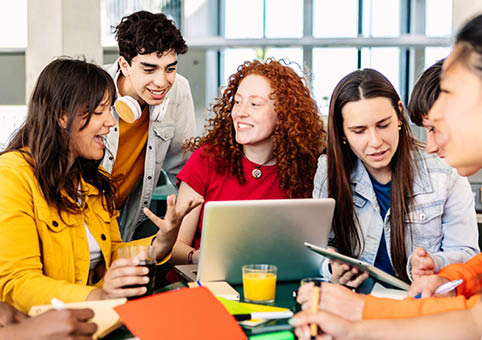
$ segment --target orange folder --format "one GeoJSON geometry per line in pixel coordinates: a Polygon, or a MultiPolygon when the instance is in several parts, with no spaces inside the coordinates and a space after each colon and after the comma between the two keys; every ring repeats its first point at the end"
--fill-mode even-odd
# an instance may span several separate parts
{"type": "Polygon", "coordinates": [[[123,323],[128,327],[132,334],[142,340],[168,339],[173,340],[227,340],[247,340],[246,336],[239,325],[233,317],[208,289],[204,287],[188,288],[162,293],[132,301],[115,308],[123,323]]]}

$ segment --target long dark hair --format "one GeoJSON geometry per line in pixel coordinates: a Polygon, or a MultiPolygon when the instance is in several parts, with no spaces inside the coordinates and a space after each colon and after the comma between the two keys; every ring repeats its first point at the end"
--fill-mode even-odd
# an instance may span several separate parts
{"type": "Polygon", "coordinates": [[[184,148],[193,151],[203,145],[207,146],[204,153],[214,159],[218,165],[218,171],[228,171],[228,175],[236,175],[240,185],[246,182],[243,174],[242,161],[242,147],[236,140],[231,113],[234,103],[234,97],[242,80],[251,75],[259,75],[267,79],[273,91],[272,96],[275,102],[274,108],[278,116],[278,120],[273,135],[273,153],[277,161],[280,187],[286,190],[289,198],[312,198],[313,184],[312,179],[316,173],[318,156],[325,150],[325,139],[326,133],[316,103],[310,95],[310,91],[305,82],[294,70],[285,63],[270,58],[263,62],[257,60],[247,61],[239,66],[236,73],[230,76],[227,86],[211,108],[212,116],[207,122],[204,135],[187,141],[184,148]]]}
{"type": "Polygon", "coordinates": [[[391,258],[395,272],[402,278],[407,278],[406,271],[405,231],[406,225],[405,220],[409,218],[409,208],[411,204],[415,162],[412,157],[412,152],[414,148],[414,141],[404,114],[399,109],[400,98],[390,81],[380,73],[372,69],[363,69],[350,73],[341,80],[335,88],[330,101],[328,124],[327,158],[328,176],[328,188],[329,196],[337,200],[333,222],[334,237],[333,245],[337,247],[339,252],[352,256],[359,256],[363,248],[363,236],[357,226],[356,216],[354,207],[351,176],[358,159],[348,144],[341,143],[344,136],[342,110],[345,104],[363,99],[381,97],[389,99],[398,117],[402,124],[399,133],[399,145],[390,163],[392,175],[391,180],[391,215],[390,219],[391,229],[390,233],[391,241],[391,258]]]}
{"type": "Polygon", "coordinates": [[[114,212],[114,190],[107,173],[99,169],[100,160],[92,160],[77,158],[69,169],[69,147],[73,126],[74,119],[79,115],[87,119],[81,130],[87,126],[95,109],[101,102],[107,92],[111,103],[115,98],[115,87],[112,79],[106,71],[95,65],[84,61],[65,58],[60,58],[53,61],[44,68],[38,79],[29,102],[26,120],[19,130],[15,134],[3,153],[14,151],[22,152],[28,163],[32,166],[36,177],[47,202],[55,206],[59,212],[68,212],[79,213],[80,209],[76,202],[83,197],[75,184],[81,177],[87,182],[99,189],[104,198],[104,206],[112,215],[114,212]],[[60,128],[59,119],[66,114],[68,118],[66,129],[60,128]]]}

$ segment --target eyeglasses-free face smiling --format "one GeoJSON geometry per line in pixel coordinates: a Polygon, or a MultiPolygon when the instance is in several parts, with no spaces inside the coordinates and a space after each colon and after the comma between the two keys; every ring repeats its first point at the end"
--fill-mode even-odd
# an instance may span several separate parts
{"type": "MultiPolygon", "coordinates": [[[[98,160],[102,158],[104,154],[104,150],[105,146],[103,142],[103,137],[109,133],[111,127],[115,126],[115,121],[110,111],[111,101],[107,93],[106,94],[100,104],[95,109],[87,126],[82,129],[81,128],[85,123],[86,119],[85,114],[79,113],[76,117],[73,123],[72,130],[73,131],[70,140],[70,159],[72,161],[79,157],[91,160],[98,160]]],[[[65,128],[66,122],[61,119],[61,126],[65,128]]]]}
{"type": "Polygon", "coordinates": [[[244,146],[245,152],[247,147],[264,147],[272,149],[272,137],[277,121],[277,114],[274,109],[275,101],[271,97],[272,89],[268,80],[261,75],[249,75],[240,83],[234,98],[234,105],[231,114],[236,134],[236,141],[244,146]]]}
{"type": "Polygon", "coordinates": [[[374,97],[376,98],[363,99],[345,104],[341,111],[343,119],[343,129],[347,142],[354,153],[363,163],[372,176],[382,183],[388,183],[391,179],[391,174],[390,163],[397,149],[399,141],[399,126],[400,122],[390,100],[384,97],[374,97]]]}
{"type": "Polygon", "coordinates": [[[444,63],[440,86],[440,94],[429,113],[429,118],[434,121],[437,141],[440,147],[444,149],[447,162],[458,170],[468,167],[482,167],[482,161],[482,82],[480,76],[458,61],[454,61],[454,54],[457,50],[457,46],[444,63]]]}
{"type": "Polygon", "coordinates": [[[122,96],[130,96],[137,100],[141,106],[147,104],[152,106],[161,104],[167,93],[172,87],[177,73],[177,54],[173,51],[168,51],[160,56],[155,52],[148,54],[139,54],[134,57],[129,65],[125,59],[121,57],[119,63],[123,76],[119,78],[118,83],[119,91],[122,96]]]}

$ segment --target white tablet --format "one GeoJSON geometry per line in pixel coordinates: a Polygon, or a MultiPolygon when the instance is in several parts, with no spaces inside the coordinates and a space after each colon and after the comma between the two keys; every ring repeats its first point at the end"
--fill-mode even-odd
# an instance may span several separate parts
{"type": "Polygon", "coordinates": [[[350,257],[336,252],[333,252],[327,249],[316,246],[307,242],[304,242],[305,246],[311,250],[317,253],[322,255],[327,258],[345,263],[353,267],[360,269],[361,271],[369,273],[369,275],[378,280],[391,285],[394,287],[404,290],[408,290],[410,287],[410,285],[396,277],[393,276],[374,266],[370,264],[355,258],[350,257]]]}

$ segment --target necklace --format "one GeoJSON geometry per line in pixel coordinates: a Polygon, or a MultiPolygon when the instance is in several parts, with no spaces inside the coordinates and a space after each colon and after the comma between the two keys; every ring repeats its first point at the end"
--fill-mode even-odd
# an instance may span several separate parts
{"type": "Polygon", "coordinates": [[[262,166],[268,163],[274,159],[276,159],[275,158],[274,154],[273,156],[261,164],[254,166],[256,167],[252,170],[251,174],[254,179],[258,179],[262,177],[263,174],[260,168],[262,166]]]}

